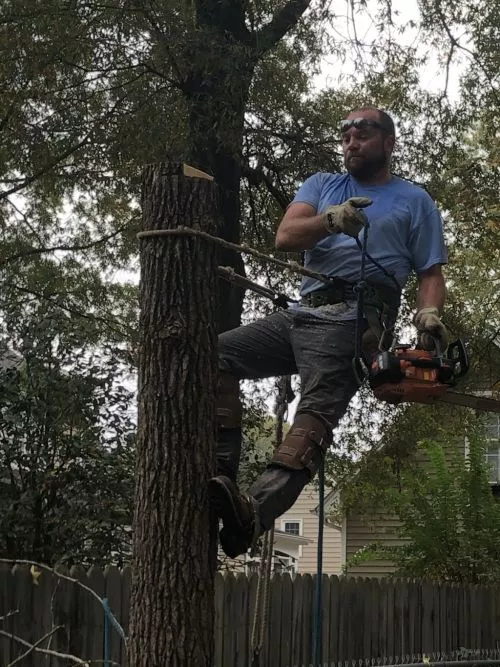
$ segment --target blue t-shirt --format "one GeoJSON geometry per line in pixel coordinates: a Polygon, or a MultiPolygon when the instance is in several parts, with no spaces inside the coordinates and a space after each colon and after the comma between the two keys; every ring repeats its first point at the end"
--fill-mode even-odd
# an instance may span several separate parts
{"type": "MultiPolygon", "coordinates": [[[[380,185],[362,185],[349,174],[317,173],[306,180],[299,189],[292,203],[302,202],[312,205],[318,214],[324,211],[328,206],[342,203],[354,196],[370,197],[374,203],[363,209],[367,216],[369,223],[367,250],[369,254],[396,278],[401,288],[406,284],[410,271],[422,272],[434,265],[447,263],[447,253],[444,241],[441,215],[432,199],[422,188],[400,178],[393,176],[388,183],[380,185]]],[[[330,235],[317,243],[314,248],[305,252],[305,267],[317,272],[355,282],[360,279],[361,251],[353,238],[341,233],[330,235]]],[[[366,278],[394,287],[393,281],[376,267],[370,260],[366,261],[366,278]]],[[[304,276],[299,293],[304,295],[325,285],[311,278],[304,276]]],[[[364,231],[358,236],[362,244],[364,231]]]]}

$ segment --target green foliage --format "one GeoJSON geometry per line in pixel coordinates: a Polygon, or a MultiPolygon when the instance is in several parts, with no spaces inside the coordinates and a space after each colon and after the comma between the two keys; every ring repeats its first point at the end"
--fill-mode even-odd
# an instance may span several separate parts
{"type": "Polygon", "coordinates": [[[469,430],[476,419],[466,410],[444,405],[429,406],[414,404],[397,407],[381,404],[381,411],[378,405],[370,411],[361,413],[362,422],[352,423],[355,406],[351,407],[346,418],[346,427],[339,431],[336,439],[338,445],[348,446],[344,453],[335,449],[327,464],[328,476],[333,479],[338,493],[338,500],[334,511],[339,517],[348,511],[368,518],[387,503],[387,489],[393,487],[402,488],[402,471],[416,455],[420,441],[433,439],[442,442],[463,438],[463,434],[469,430]]]}
{"type": "Polygon", "coordinates": [[[132,419],[131,404],[133,393],[127,386],[127,368],[119,345],[93,341],[89,331],[81,329],[79,319],[43,302],[32,310],[27,304],[22,322],[25,364],[21,372],[3,373],[0,377],[0,436],[2,445],[0,455],[0,554],[5,558],[29,558],[49,564],[58,562],[95,564],[122,563],[130,557],[130,532],[132,513],[135,426],[132,419]]]}
{"type": "Polygon", "coordinates": [[[394,486],[387,488],[385,506],[387,511],[394,512],[401,522],[399,535],[405,544],[395,547],[372,545],[353,558],[350,566],[363,560],[386,559],[394,563],[397,576],[477,583],[500,582],[500,505],[493,495],[489,481],[485,441],[476,427],[468,432],[468,454],[464,457],[459,441],[450,438],[445,444],[430,440],[422,441],[419,449],[426,454],[425,461],[408,464],[401,471],[399,487],[394,486]]]}
{"type": "MultiPolygon", "coordinates": [[[[221,234],[274,253],[274,234],[281,215],[302,180],[315,171],[341,169],[341,152],[336,129],[339,118],[357,104],[379,104],[395,114],[400,135],[393,170],[425,184],[445,211],[451,258],[447,323],[469,341],[475,372],[467,382],[491,385],[499,378],[499,360],[490,343],[498,329],[498,211],[499,167],[496,119],[498,114],[498,49],[493,36],[499,20],[495,3],[422,1],[420,19],[404,22],[392,2],[374,0],[352,4],[347,36],[335,34],[338,7],[324,2],[205,2],[177,0],[128,6],[118,3],[60,3],[49,0],[7,0],[0,9],[0,73],[5,91],[0,100],[0,331],[2,342],[33,357],[29,368],[38,388],[49,383],[61,414],[73,414],[72,393],[54,388],[68,372],[87,387],[82,395],[92,396],[97,355],[110,378],[133,361],[137,338],[137,302],[136,275],[139,184],[142,165],[168,158],[191,160],[215,173],[223,192],[221,234]],[[422,88],[418,78],[429,57],[437,53],[445,70],[449,56],[468,55],[454,37],[465,32],[471,54],[456,100],[422,88]],[[317,74],[329,60],[332,78],[315,89],[317,74]],[[369,20],[373,29],[360,40],[356,27],[359,20],[369,20]],[[407,44],[417,34],[419,50],[407,44]],[[65,360],[64,369],[57,361],[60,352],[65,360]]],[[[406,412],[376,403],[363,391],[337,432],[337,452],[329,463],[329,474],[341,483],[363,473],[361,453],[375,447],[389,428],[395,429],[406,412]]],[[[88,420],[108,421],[128,433],[128,418],[121,407],[126,400],[114,386],[106,394],[106,415],[85,408],[88,420]]],[[[294,295],[298,278],[250,260],[246,265],[248,273],[294,295]]],[[[9,417],[18,442],[26,421],[34,431],[41,432],[45,414],[24,407],[9,417]]],[[[247,295],[244,315],[250,319],[269,311],[270,305],[247,295]]],[[[398,467],[391,457],[381,458],[378,476],[389,481],[398,467]]],[[[380,484],[372,477],[364,497],[366,508],[376,503],[380,484]]],[[[415,285],[408,288],[402,325],[409,320],[415,285]]],[[[249,426],[247,454],[259,450],[260,435],[254,437],[249,426]]],[[[228,302],[232,324],[240,320],[239,300],[228,302]]],[[[247,418],[260,420],[267,407],[261,400],[247,418]]],[[[410,433],[421,433],[417,416],[410,433]]],[[[60,548],[54,558],[73,550],[60,548]]]]}

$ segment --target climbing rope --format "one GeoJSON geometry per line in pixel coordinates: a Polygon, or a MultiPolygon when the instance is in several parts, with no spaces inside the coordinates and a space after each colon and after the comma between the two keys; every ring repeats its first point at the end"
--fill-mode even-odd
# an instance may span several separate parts
{"type": "Polygon", "coordinates": [[[202,238],[228,249],[262,259],[281,268],[315,279],[326,284],[332,283],[332,278],[324,274],[307,269],[294,261],[283,261],[256,250],[245,244],[236,244],[197,229],[180,226],[174,229],[147,230],[138,233],[136,238],[141,239],[154,237],[171,236],[189,236],[202,238]]]}
{"type": "MultiPolygon", "coordinates": [[[[260,667],[260,655],[262,650],[269,611],[270,593],[270,585],[272,570],[274,538],[274,525],[264,535],[263,540],[261,560],[259,571],[251,639],[251,667],[260,667]]],[[[283,430],[288,400],[291,393],[291,376],[284,376],[278,379],[278,393],[276,403],[276,418],[275,441],[277,447],[283,441],[283,430]]]]}
{"type": "Polygon", "coordinates": [[[262,553],[259,573],[251,640],[251,667],[259,667],[260,663],[260,656],[263,646],[269,610],[270,592],[270,582],[272,570],[274,535],[274,525],[270,530],[265,533],[263,539],[262,553]]]}

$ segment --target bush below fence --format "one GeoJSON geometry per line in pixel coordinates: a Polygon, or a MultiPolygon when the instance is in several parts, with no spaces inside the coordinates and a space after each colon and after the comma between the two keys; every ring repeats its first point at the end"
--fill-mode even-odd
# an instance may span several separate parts
{"type": "MultiPolygon", "coordinates": [[[[336,665],[342,662],[367,659],[376,663],[411,662],[423,654],[437,653],[451,655],[460,648],[463,658],[468,655],[463,649],[494,649],[500,646],[500,587],[493,587],[392,580],[358,579],[323,575],[323,665],[336,665]]],[[[33,644],[57,625],[63,626],[51,637],[49,648],[91,660],[104,660],[105,627],[103,607],[90,594],[72,583],[45,572],[34,583],[28,567],[0,566],[0,617],[16,611],[2,620],[0,628],[33,644]]],[[[310,665],[314,638],[315,576],[274,575],[271,584],[269,613],[259,667],[301,667],[310,665]]],[[[217,574],[215,608],[215,633],[216,667],[249,667],[250,645],[258,575],[217,574]]],[[[93,568],[89,571],[76,567],[67,573],[91,588],[102,598],[106,598],[113,613],[124,628],[128,625],[130,585],[130,568],[93,568]]],[[[27,649],[11,639],[0,635],[0,667],[5,667],[27,649]]],[[[22,660],[23,667],[62,667],[68,664],[56,658],[33,653],[22,660]]],[[[111,661],[125,666],[124,647],[118,634],[110,627],[109,645],[111,661]]]]}

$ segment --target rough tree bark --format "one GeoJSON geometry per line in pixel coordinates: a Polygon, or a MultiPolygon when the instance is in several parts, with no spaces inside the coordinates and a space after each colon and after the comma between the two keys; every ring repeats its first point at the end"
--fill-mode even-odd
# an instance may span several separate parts
{"type": "MultiPolygon", "coordinates": [[[[215,450],[216,322],[217,263],[215,246],[203,240],[187,236],[157,237],[141,239],[141,345],[139,375],[139,417],[134,526],[134,553],[129,650],[129,664],[133,667],[213,667],[213,605],[216,558],[215,522],[210,518],[205,485],[215,468],[215,450]]],[[[147,167],[143,173],[143,230],[173,229],[181,225],[215,233],[215,183],[210,179],[188,177],[182,165],[163,164],[147,167]]]]}

